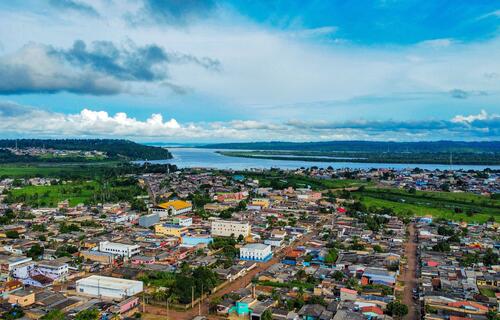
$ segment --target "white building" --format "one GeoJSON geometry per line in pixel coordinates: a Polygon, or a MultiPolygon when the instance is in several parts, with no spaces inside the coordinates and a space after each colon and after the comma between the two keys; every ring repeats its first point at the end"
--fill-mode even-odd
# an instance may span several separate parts
{"type": "Polygon", "coordinates": [[[260,243],[252,243],[244,246],[240,248],[240,259],[245,260],[262,261],[266,261],[270,259],[272,255],[271,245],[264,244],[260,243]]]}
{"type": "Polygon", "coordinates": [[[112,253],[112,254],[121,256],[129,258],[136,254],[140,253],[140,246],[138,245],[132,245],[105,241],[99,243],[99,251],[103,252],[112,253]]]}
{"type": "Polygon", "coordinates": [[[219,236],[228,237],[232,235],[238,238],[241,234],[244,238],[250,235],[251,229],[250,224],[247,222],[232,221],[224,220],[214,220],[211,225],[211,232],[212,236],[219,236]]]}
{"type": "Polygon", "coordinates": [[[24,256],[14,256],[0,255],[0,279],[5,279],[9,277],[11,273],[16,267],[26,263],[32,261],[32,258],[24,256]]]}
{"type": "Polygon", "coordinates": [[[130,280],[118,278],[93,275],[86,278],[82,279],[76,281],[76,290],[77,294],[114,299],[123,299],[137,294],[143,292],[143,282],[141,281],[130,280]]]}
{"type": "Polygon", "coordinates": [[[41,274],[50,278],[53,280],[65,280],[69,273],[69,265],[66,263],[60,262],[56,260],[50,260],[46,261],[41,261],[37,263],[36,269],[36,273],[41,274]]]}

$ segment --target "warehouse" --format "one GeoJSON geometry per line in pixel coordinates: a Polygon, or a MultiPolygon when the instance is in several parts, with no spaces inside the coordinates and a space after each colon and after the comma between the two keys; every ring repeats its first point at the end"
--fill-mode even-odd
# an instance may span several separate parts
{"type": "Polygon", "coordinates": [[[143,291],[143,281],[126,280],[126,279],[93,275],[86,278],[82,279],[76,281],[76,291],[78,294],[98,297],[104,298],[121,299],[135,295],[143,291]]]}

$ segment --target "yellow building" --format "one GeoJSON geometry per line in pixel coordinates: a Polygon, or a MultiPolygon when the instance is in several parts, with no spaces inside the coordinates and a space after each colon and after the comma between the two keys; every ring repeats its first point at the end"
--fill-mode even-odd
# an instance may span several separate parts
{"type": "Polygon", "coordinates": [[[30,291],[23,289],[9,293],[8,302],[11,304],[16,304],[22,307],[25,307],[31,305],[35,303],[35,293],[32,291],[30,291]]]}
{"type": "Polygon", "coordinates": [[[163,203],[159,204],[152,209],[152,213],[157,213],[161,218],[169,216],[184,214],[188,213],[192,211],[192,203],[180,200],[173,200],[163,203]]]}
{"type": "Polygon", "coordinates": [[[252,200],[251,205],[255,206],[259,206],[263,208],[268,208],[270,204],[270,200],[266,198],[256,198],[252,200]]]}
{"type": "Polygon", "coordinates": [[[187,232],[188,231],[187,227],[178,225],[170,224],[158,224],[154,226],[155,230],[155,233],[159,235],[170,236],[180,237],[184,236],[187,232]]]}

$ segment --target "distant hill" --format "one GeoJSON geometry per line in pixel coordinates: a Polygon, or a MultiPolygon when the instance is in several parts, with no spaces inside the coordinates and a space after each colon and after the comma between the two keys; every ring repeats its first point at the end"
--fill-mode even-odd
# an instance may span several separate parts
{"type": "MultiPolygon", "coordinates": [[[[106,153],[109,160],[149,160],[168,159],[173,157],[167,149],[163,148],[144,145],[127,140],[111,139],[16,139],[4,139],[0,141],[0,148],[15,148],[17,143],[17,148],[21,149],[30,148],[41,148],[63,150],[100,151],[106,153]]],[[[0,151],[0,162],[25,162],[38,161],[61,162],[76,160],[79,159],[41,159],[33,156],[23,155],[15,155],[4,149],[0,151]]]]}
{"type": "Polygon", "coordinates": [[[368,152],[379,153],[383,152],[400,153],[408,152],[413,153],[443,153],[447,152],[460,153],[500,153],[500,141],[471,142],[457,141],[433,141],[411,142],[393,142],[371,141],[335,141],[313,142],[287,142],[273,141],[271,142],[230,143],[223,143],[211,144],[200,146],[202,148],[245,150],[276,150],[299,151],[312,151],[333,152],[337,151],[344,152],[368,152]]]}

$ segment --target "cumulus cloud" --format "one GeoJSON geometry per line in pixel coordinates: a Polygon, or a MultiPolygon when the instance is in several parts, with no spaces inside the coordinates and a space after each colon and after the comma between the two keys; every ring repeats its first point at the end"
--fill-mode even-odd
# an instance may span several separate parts
{"type": "Polygon", "coordinates": [[[99,111],[86,108],[77,113],[63,114],[8,102],[0,102],[0,134],[20,134],[26,136],[119,137],[139,140],[158,139],[169,141],[214,141],[283,140],[306,141],[329,140],[351,140],[355,139],[370,140],[388,139],[393,140],[433,140],[437,138],[460,139],[466,140],[475,139],[487,140],[494,139],[500,135],[500,116],[483,111],[479,114],[466,116],[458,115],[450,120],[406,121],[376,121],[312,122],[290,121],[283,123],[249,120],[236,120],[225,122],[180,123],[174,118],[167,120],[160,114],[152,114],[145,121],[132,117],[121,111],[113,115],[105,111],[99,111]]]}
{"type": "MultiPolygon", "coordinates": [[[[190,64],[197,65],[209,70],[219,70],[221,64],[216,60],[205,57],[198,57],[176,52],[168,52],[161,47],[153,44],[142,46],[136,46],[133,42],[129,41],[126,46],[118,47],[110,41],[94,41],[89,47],[83,40],[76,40],[70,49],[62,49],[40,44],[30,43],[14,54],[0,58],[0,94],[49,93],[55,93],[63,91],[80,94],[109,95],[127,91],[129,82],[161,82],[169,79],[168,66],[174,64],[190,64]]],[[[177,86],[173,92],[179,92],[181,87],[177,86]]]]}

